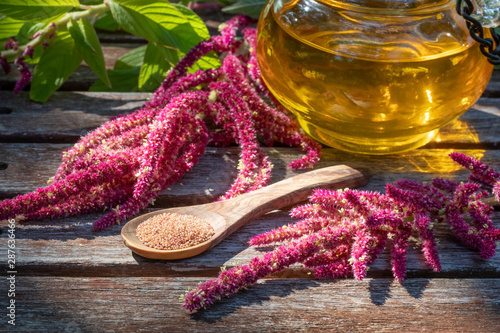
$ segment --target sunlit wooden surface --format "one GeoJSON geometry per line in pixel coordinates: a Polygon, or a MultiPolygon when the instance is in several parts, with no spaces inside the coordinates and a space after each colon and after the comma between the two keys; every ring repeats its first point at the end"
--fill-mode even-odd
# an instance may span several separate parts
{"type": "MultiPolygon", "coordinates": [[[[288,207],[250,222],[214,248],[194,258],[174,261],[155,261],[135,255],[122,243],[119,225],[101,232],[92,232],[91,225],[101,214],[86,215],[57,220],[29,221],[16,224],[16,326],[12,332],[216,332],[230,330],[237,332],[277,332],[314,331],[365,332],[369,331],[500,332],[500,256],[484,262],[478,255],[462,247],[445,228],[438,229],[443,270],[436,274],[426,265],[418,245],[411,244],[408,259],[408,277],[402,284],[394,281],[391,274],[389,253],[383,253],[368,272],[368,278],[360,283],[352,279],[316,280],[301,266],[293,267],[219,303],[208,310],[190,314],[180,306],[179,296],[202,281],[216,277],[222,266],[231,267],[235,262],[244,263],[263,253],[263,249],[248,246],[247,241],[253,236],[294,221],[288,214],[288,207]]],[[[95,77],[84,66],[45,104],[31,103],[26,92],[16,96],[8,91],[16,77],[0,76],[1,95],[0,106],[0,198],[8,198],[45,186],[59,164],[61,152],[91,130],[99,126],[113,116],[129,112],[141,106],[150,94],[142,93],[90,93],[85,91],[95,77]]],[[[453,151],[473,154],[500,171],[500,75],[496,72],[483,97],[459,120],[441,130],[437,138],[425,147],[406,154],[380,157],[357,156],[326,148],[318,167],[342,164],[369,171],[372,177],[363,189],[383,191],[386,183],[402,178],[426,181],[438,176],[465,180],[466,174],[446,156],[453,151]]],[[[179,182],[162,193],[151,210],[213,201],[228,189],[237,172],[238,147],[218,148],[209,147],[197,166],[179,182]]],[[[272,182],[297,174],[286,167],[288,163],[302,154],[295,148],[265,148],[274,165],[272,182]]],[[[132,38],[122,40],[115,35],[107,37],[106,54],[110,62],[143,41],[132,38]]],[[[0,292],[0,331],[13,328],[7,324],[7,284],[2,282],[0,292]]],[[[0,271],[7,272],[7,224],[4,220],[1,224],[0,246],[1,250],[0,271]]],[[[494,223],[500,227],[500,214],[497,210],[494,223]]],[[[217,21],[216,17],[209,20],[213,27],[217,21]]]]}

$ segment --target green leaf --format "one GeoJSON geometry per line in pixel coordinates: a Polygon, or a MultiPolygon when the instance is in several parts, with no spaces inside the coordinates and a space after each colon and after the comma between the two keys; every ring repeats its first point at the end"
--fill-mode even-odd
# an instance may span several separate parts
{"type": "Polygon", "coordinates": [[[94,28],[99,29],[107,31],[115,31],[119,29],[119,26],[113,18],[112,14],[110,12],[106,12],[102,14],[101,14],[94,23],[94,28]]]}
{"type": "Polygon", "coordinates": [[[85,5],[95,5],[102,4],[103,2],[103,0],[80,0],[80,4],[85,5]]]}
{"type": "Polygon", "coordinates": [[[138,87],[142,91],[154,91],[162,83],[165,78],[166,73],[171,66],[168,60],[167,50],[163,47],[159,47],[152,43],[149,43],[146,50],[143,64],[140,71],[138,87]]]}
{"type": "Polygon", "coordinates": [[[210,37],[209,31],[208,31],[207,27],[201,18],[195,13],[191,10],[185,6],[177,4],[172,4],[178,11],[184,15],[193,29],[196,33],[202,40],[209,39],[210,37]]]}
{"type": "Polygon", "coordinates": [[[111,87],[111,84],[106,71],[102,49],[96,33],[92,25],[85,19],[82,19],[77,22],[71,19],[68,23],[68,30],[74,40],[76,49],[87,64],[98,76],[105,84],[111,87]]]}
{"type": "Polygon", "coordinates": [[[67,12],[74,8],[79,6],[79,0],[2,0],[0,3],[0,13],[1,13],[14,19],[26,21],[37,22],[48,20],[67,12]]]}
{"type": "Polygon", "coordinates": [[[182,52],[176,49],[166,47],[162,47],[162,52],[165,58],[169,63],[172,67],[176,65],[185,54],[185,53],[182,52]]]}
{"type": "MultiPolygon", "coordinates": [[[[219,4],[223,7],[225,7],[235,3],[236,2],[238,1],[236,0],[216,0],[213,2],[215,2],[219,4]]],[[[202,2],[209,2],[212,0],[207,0],[209,1],[199,1],[202,2]]]]}
{"type": "Polygon", "coordinates": [[[8,39],[12,37],[15,37],[19,32],[19,31],[24,24],[26,22],[22,21],[13,19],[9,17],[3,17],[1,18],[0,19],[0,39],[8,39]]]}
{"type": "Polygon", "coordinates": [[[37,66],[35,67],[31,84],[30,98],[35,101],[44,102],[49,98],[51,94],[59,88],[73,72],[77,69],[83,59],[76,50],[74,41],[69,32],[63,30],[58,32],[54,39],[53,44],[44,51],[37,66]]]}
{"type": "Polygon", "coordinates": [[[113,88],[109,88],[100,78],[89,88],[89,91],[95,91],[118,92],[139,92],[138,83],[138,76],[140,72],[140,67],[133,67],[135,68],[116,70],[117,69],[108,70],[108,74],[113,88]]]}
{"type": "Polygon", "coordinates": [[[162,45],[174,47],[184,52],[186,52],[203,39],[195,30],[184,14],[183,14],[172,5],[165,1],[127,0],[117,0],[109,2],[112,14],[117,23],[125,30],[135,35],[141,36],[152,42],[162,45]]]}
{"type": "Polygon", "coordinates": [[[16,41],[20,43],[21,44],[26,44],[30,41],[32,36],[38,31],[42,29],[46,26],[46,23],[41,23],[25,22],[19,31],[17,36],[16,37],[16,41]]]}
{"type": "Polygon", "coordinates": [[[117,60],[114,66],[114,69],[107,71],[112,87],[110,89],[100,78],[88,89],[91,91],[122,92],[139,91],[138,84],[138,78],[145,54],[147,45],[145,45],[134,49],[117,60]]]}
{"type": "Polygon", "coordinates": [[[147,45],[143,45],[134,49],[121,57],[115,62],[114,69],[117,70],[126,70],[137,67],[141,68],[147,47],[147,45]]]}
{"type": "Polygon", "coordinates": [[[229,6],[223,8],[222,11],[224,12],[236,14],[242,14],[258,19],[263,8],[267,1],[265,0],[241,0],[229,6]]]}
{"type": "MultiPolygon", "coordinates": [[[[30,41],[32,36],[38,31],[44,28],[48,23],[41,23],[25,22],[19,31],[15,39],[20,45],[26,44],[30,41]]],[[[28,63],[35,64],[39,61],[41,56],[44,51],[43,45],[38,45],[40,46],[35,47],[34,54],[33,58],[26,57],[25,61],[28,63]]]]}
{"type": "Polygon", "coordinates": [[[217,68],[221,65],[219,56],[214,52],[211,52],[206,55],[202,57],[197,61],[196,61],[188,72],[190,72],[188,73],[194,72],[200,69],[205,70],[211,68],[217,68]]]}

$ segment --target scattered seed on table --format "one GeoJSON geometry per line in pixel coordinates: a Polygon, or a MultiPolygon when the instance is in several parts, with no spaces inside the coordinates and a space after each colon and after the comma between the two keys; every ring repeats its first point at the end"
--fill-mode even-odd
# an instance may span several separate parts
{"type": "Polygon", "coordinates": [[[213,228],[207,221],[192,215],[184,215],[172,213],[162,213],[154,216],[139,224],[136,231],[136,234],[140,241],[146,246],[160,250],[175,250],[194,246],[210,239],[215,233],[213,228]]]}

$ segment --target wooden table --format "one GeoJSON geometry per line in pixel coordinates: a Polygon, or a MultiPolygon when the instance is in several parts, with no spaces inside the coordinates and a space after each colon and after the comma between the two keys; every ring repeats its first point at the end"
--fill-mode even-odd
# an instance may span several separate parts
{"type": "MultiPolygon", "coordinates": [[[[407,280],[399,284],[391,277],[389,252],[384,253],[369,270],[367,279],[359,283],[353,279],[321,280],[313,278],[301,266],[295,266],[217,304],[208,310],[190,314],[181,307],[179,296],[202,281],[216,277],[222,265],[230,267],[236,262],[246,263],[264,250],[246,245],[252,236],[295,221],[288,216],[288,208],[268,214],[248,224],[211,250],[194,258],[175,261],[154,261],[135,255],[122,243],[119,225],[98,233],[91,231],[91,225],[101,214],[73,217],[59,220],[31,221],[16,224],[15,284],[16,326],[7,325],[8,285],[2,277],[0,331],[31,332],[202,332],[212,332],[229,329],[239,332],[337,331],[341,332],[374,331],[500,332],[500,255],[486,262],[460,245],[445,228],[438,230],[443,271],[435,274],[425,263],[417,244],[410,245],[407,280]]],[[[26,92],[16,96],[5,90],[1,92],[0,111],[0,198],[7,198],[43,187],[54,173],[60,161],[59,155],[81,136],[105,122],[112,116],[129,112],[141,106],[150,94],[142,93],[84,93],[93,78],[83,66],[46,104],[31,103],[26,92]]],[[[400,155],[379,157],[357,156],[326,148],[318,167],[340,164],[371,169],[372,177],[363,189],[384,191],[385,183],[404,178],[426,181],[438,176],[465,180],[467,173],[459,169],[446,155],[452,151],[474,154],[498,170],[500,165],[500,75],[496,72],[484,95],[474,107],[453,124],[441,130],[437,139],[422,149],[400,155]]],[[[179,182],[162,193],[153,209],[210,202],[227,190],[237,173],[238,147],[222,149],[209,147],[197,166],[179,182]]],[[[287,163],[301,155],[299,150],[288,148],[265,148],[274,165],[272,183],[296,174],[287,167],[287,163]]],[[[112,60],[139,41],[134,39],[118,41],[112,36],[105,49],[108,58],[112,60]]],[[[0,239],[1,251],[0,270],[7,276],[7,221],[2,221],[0,239]]],[[[1,87],[10,87],[15,78],[2,76],[0,82],[1,87]]],[[[495,225],[500,226],[499,211],[495,213],[495,225]]]]}

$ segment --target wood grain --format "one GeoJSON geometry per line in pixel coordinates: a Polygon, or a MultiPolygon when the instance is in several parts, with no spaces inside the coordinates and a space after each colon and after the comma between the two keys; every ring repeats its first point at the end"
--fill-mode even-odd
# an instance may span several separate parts
{"type": "MultiPolygon", "coordinates": [[[[133,253],[124,245],[120,234],[121,226],[114,226],[102,232],[92,232],[91,225],[105,213],[41,221],[16,221],[16,332],[218,332],[230,329],[237,332],[422,332],[500,332],[500,256],[485,261],[457,241],[446,226],[438,225],[435,232],[440,241],[442,272],[433,272],[425,262],[419,244],[411,242],[407,261],[408,276],[402,284],[392,280],[389,252],[383,252],[368,271],[368,278],[360,283],[352,279],[332,280],[316,280],[301,265],[295,265],[214,306],[210,310],[189,314],[181,308],[178,298],[188,288],[196,287],[199,282],[216,277],[222,266],[232,267],[237,263],[244,263],[273,249],[249,246],[247,242],[252,237],[283,225],[296,222],[288,214],[290,207],[283,207],[250,221],[210,250],[194,258],[164,262],[144,258],[133,253]]],[[[1,98],[0,111],[0,200],[44,187],[59,165],[61,152],[115,115],[129,113],[138,108],[151,96],[147,93],[97,93],[85,92],[97,77],[85,66],[81,66],[46,104],[30,102],[27,91],[15,96],[10,91],[18,78],[14,70],[10,76],[0,75],[1,98]]],[[[405,178],[427,182],[436,177],[463,180],[468,174],[446,156],[455,150],[478,157],[500,171],[500,72],[496,71],[482,96],[473,107],[453,123],[441,129],[438,136],[423,148],[399,155],[379,156],[351,155],[325,147],[318,168],[342,164],[368,172],[372,177],[362,189],[383,192],[386,183],[405,178]]],[[[150,212],[165,208],[208,203],[215,200],[228,189],[236,176],[239,154],[239,147],[220,148],[208,147],[197,165],[178,182],[162,192],[155,205],[143,211],[150,212]]],[[[100,32],[107,68],[111,68],[117,58],[146,41],[120,32],[108,33],[100,32]]],[[[287,164],[303,155],[300,150],[286,147],[262,148],[274,164],[271,184],[304,172],[290,170],[287,164]]],[[[200,12],[212,35],[216,34],[218,24],[231,16],[216,10],[200,12]]],[[[8,229],[5,220],[0,225],[0,253],[6,258],[8,229]]],[[[8,301],[6,292],[0,292],[0,304],[4,310],[8,301]]],[[[500,228],[500,211],[494,211],[494,224],[500,228]]],[[[6,259],[0,261],[0,270],[7,272],[6,259]]],[[[0,324],[0,333],[9,328],[0,324]]]]}
{"type": "MultiPolygon", "coordinates": [[[[158,261],[144,258],[134,254],[124,245],[120,233],[120,226],[113,227],[101,232],[92,232],[91,225],[101,214],[94,214],[63,219],[42,221],[31,221],[17,224],[16,230],[17,246],[17,261],[23,275],[88,276],[171,276],[176,277],[209,275],[216,276],[221,266],[233,266],[236,262],[247,263],[253,258],[265,254],[273,247],[254,247],[247,244],[250,238],[286,224],[298,221],[289,216],[287,208],[269,213],[246,224],[212,249],[196,257],[174,261],[158,261]]],[[[434,273],[426,264],[419,245],[412,241],[409,250],[407,268],[409,277],[453,277],[460,278],[475,277],[480,278],[493,277],[500,278],[500,257],[496,256],[489,260],[481,260],[478,254],[462,246],[445,226],[438,226],[435,232],[440,241],[439,248],[443,270],[439,273],[434,273]]],[[[391,277],[390,253],[384,252],[375,262],[367,273],[371,277],[391,277]]],[[[308,271],[299,266],[294,267],[278,275],[290,277],[307,277],[308,271]]],[[[500,228],[500,212],[495,212],[495,225],[500,228]]],[[[7,238],[3,236],[0,240],[0,248],[6,249],[7,238]]],[[[0,262],[0,269],[6,270],[6,262],[0,262]]],[[[5,225],[0,228],[5,236],[8,232],[5,225]]]]}
{"type": "Polygon", "coordinates": [[[190,314],[180,306],[179,297],[185,290],[196,286],[200,278],[172,278],[164,277],[132,278],[20,277],[17,282],[18,290],[16,297],[18,319],[15,332],[45,332],[48,327],[54,332],[218,332],[230,328],[236,332],[420,332],[498,332],[500,328],[500,279],[413,279],[400,284],[390,279],[367,279],[361,282],[351,280],[277,279],[267,279],[243,292],[223,300],[206,311],[190,314]]]}
{"type": "Polygon", "coordinates": [[[155,259],[173,260],[189,258],[200,254],[215,246],[231,234],[249,222],[271,211],[276,210],[306,201],[314,189],[333,189],[356,188],[367,183],[367,177],[360,172],[344,165],[337,165],[318,169],[297,175],[227,200],[217,201],[201,205],[177,207],[159,210],[137,216],[123,226],[121,233],[124,242],[133,252],[146,258],[155,259]],[[175,214],[193,216],[207,222],[212,226],[214,234],[206,241],[189,247],[172,250],[161,250],[146,246],[142,242],[136,235],[136,230],[140,224],[159,214],[175,214]]]}
{"type": "Polygon", "coordinates": [[[10,92],[2,92],[2,112],[0,112],[0,142],[31,142],[35,143],[48,142],[62,142],[75,143],[79,138],[103,124],[113,116],[129,113],[141,107],[150,94],[142,93],[131,94],[119,93],[63,92],[56,92],[48,102],[42,104],[31,102],[28,97],[28,93],[22,93],[17,96],[10,92]]]}
{"type": "MultiPolygon", "coordinates": [[[[83,135],[98,127],[113,116],[129,113],[141,107],[152,94],[146,93],[118,93],[61,91],[54,93],[54,97],[44,104],[34,103],[29,100],[28,93],[22,93],[17,96],[8,91],[2,93],[2,105],[0,113],[0,142],[65,142],[74,143],[83,135]]],[[[456,121],[441,129],[436,139],[427,146],[431,148],[440,148],[451,147],[455,148],[492,147],[500,147],[500,138],[496,135],[495,129],[500,127],[500,109],[499,100],[495,98],[481,98],[472,108],[456,121]]]]}
{"type": "MultiPolygon", "coordinates": [[[[449,178],[464,179],[469,174],[446,156],[454,150],[479,157],[493,168],[500,169],[500,152],[496,150],[474,149],[421,149],[399,155],[381,156],[362,156],[349,154],[325,147],[317,168],[333,165],[344,164],[356,169],[367,171],[371,175],[370,182],[363,188],[382,191],[386,183],[405,178],[427,181],[439,176],[449,178]]],[[[178,182],[165,190],[154,204],[158,207],[166,207],[204,203],[215,200],[228,189],[236,176],[239,154],[239,147],[220,148],[208,147],[196,166],[178,182]]],[[[60,154],[72,144],[60,144],[0,143],[0,177],[0,199],[28,192],[47,185],[47,180],[54,175],[60,163],[60,154]]],[[[262,149],[269,156],[274,166],[271,181],[275,182],[305,171],[294,171],[287,167],[290,162],[302,156],[300,149],[276,147],[262,149]]]]}

